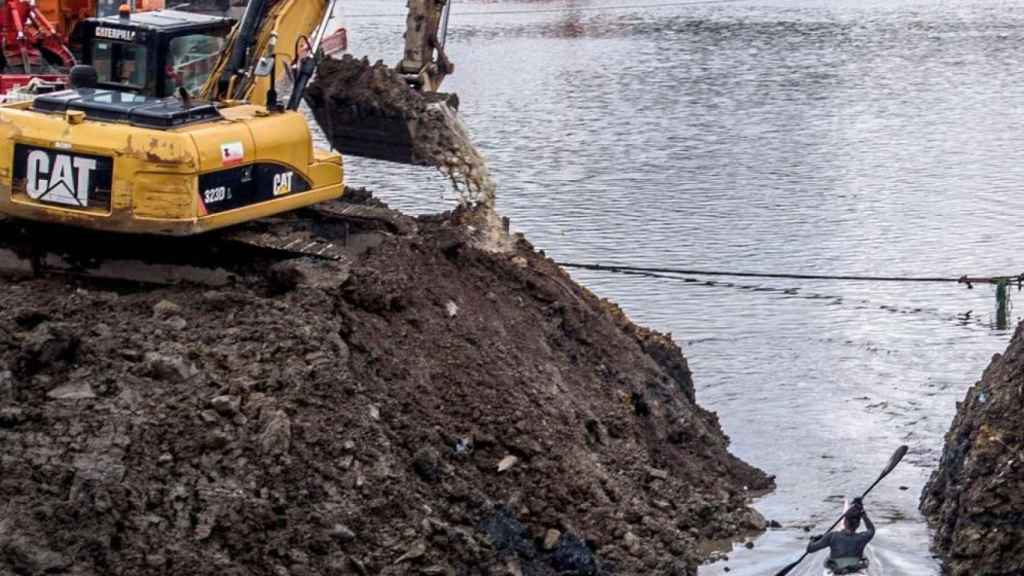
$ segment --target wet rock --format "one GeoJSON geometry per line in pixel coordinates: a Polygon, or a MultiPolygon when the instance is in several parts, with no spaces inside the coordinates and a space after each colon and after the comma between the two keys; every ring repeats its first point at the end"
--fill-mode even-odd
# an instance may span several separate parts
{"type": "Polygon", "coordinates": [[[743,527],[759,532],[765,531],[768,527],[768,523],[762,515],[754,509],[750,509],[744,516],[743,521],[743,527]]]}

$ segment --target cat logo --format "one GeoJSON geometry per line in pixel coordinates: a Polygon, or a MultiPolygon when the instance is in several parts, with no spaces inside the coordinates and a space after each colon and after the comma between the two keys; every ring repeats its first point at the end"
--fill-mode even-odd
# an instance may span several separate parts
{"type": "Polygon", "coordinates": [[[94,187],[93,176],[97,168],[97,159],[64,154],[49,153],[43,150],[37,149],[28,152],[25,168],[26,180],[26,193],[31,199],[41,201],[80,207],[88,207],[90,189],[94,187]]]}
{"type": "Polygon", "coordinates": [[[292,184],[294,175],[294,171],[289,171],[273,175],[273,194],[275,197],[285,195],[291,193],[292,189],[292,184]]]}

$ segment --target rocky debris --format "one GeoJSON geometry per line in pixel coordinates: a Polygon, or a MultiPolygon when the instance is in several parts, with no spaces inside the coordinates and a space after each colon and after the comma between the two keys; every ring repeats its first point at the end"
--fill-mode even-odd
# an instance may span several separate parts
{"type": "Polygon", "coordinates": [[[72,400],[89,399],[97,397],[88,382],[77,382],[59,386],[49,391],[46,396],[54,399],[63,400],[72,400]]]}
{"type": "Polygon", "coordinates": [[[414,459],[414,469],[421,479],[428,482],[434,482],[440,477],[441,467],[440,460],[440,456],[437,451],[430,447],[424,447],[416,452],[414,459]]]}
{"type": "Polygon", "coordinates": [[[36,326],[23,341],[17,354],[11,363],[12,370],[20,376],[29,376],[41,371],[57,368],[67,365],[74,361],[80,342],[80,338],[74,327],[63,323],[44,322],[36,326]]]}
{"type": "Polygon", "coordinates": [[[269,420],[259,438],[260,444],[264,453],[269,454],[284,454],[290,449],[292,433],[291,430],[291,423],[286,413],[281,410],[277,410],[269,420]]]}
{"type": "Polygon", "coordinates": [[[592,295],[520,237],[509,254],[482,250],[473,241],[473,211],[418,218],[415,234],[391,236],[355,258],[343,282],[300,286],[279,295],[253,284],[225,288],[117,286],[116,293],[83,280],[60,278],[0,280],[0,574],[383,574],[519,574],[529,576],[584,574],[695,574],[706,542],[745,535],[759,516],[747,506],[752,495],[772,486],[769,477],[731,456],[716,417],[691,401],[693,386],[683,353],[668,338],[635,326],[617,307],[592,295]],[[183,319],[183,329],[171,328],[161,317],[183,319]],[[457,302],[458,314],[446,314],[447,302],[457,302]]]}
{"type": "Polygon", "coordinates": [[[175,316],[178,316],[181,312],[181,307],[178,305],[168,300],[162,300],[153,306],[153,316],[158,319],[162,320],[166,320],[175,316]]]}
{"type": "Polygon", "coordinates": [[[1021,415],[1024,404],[1024,324],[1020,324],[1004,354],[995,356],[979,382],[969,389],[963,402],[958,403],[957,413],[947,435],[939,467],[934,471],[922,494],[921,509],[935,529],[934,546],[944,555],[946,571],[953,576],[979,575],[1000,576],[1024,574],[1024,435],[1024,420],[1021,415]]]}
{"type": "Polygon", "coordinates": [[[498,462],[497,467],[497,472],[504,472],[510,469],[518,463],[519,458],[513,455],[508,455],[503,458],[498,462]]]}
{"type": "Polygon", "coordinates": [[[178,355],[171,355],[153,351],[145,353],[143,368],[145,374],[158,380],[179,382],[187,380],[197,375],[198,371],[194,365],[178,355]]]}
{"type": "Polygon", "coordinates": [[[233,395],[220,395],[211,399],[210,403],[214,410],[223,416],[232,416],[239,412],[240,402],[240,397],[233,395]]]}
{"type": "Polygon", "coordinates": [[[546,531],[543,542],[542,547],[545,551],[551,551],[556,547],[561,537],[561,532],[555,529],[550,529],[546,531]]]}

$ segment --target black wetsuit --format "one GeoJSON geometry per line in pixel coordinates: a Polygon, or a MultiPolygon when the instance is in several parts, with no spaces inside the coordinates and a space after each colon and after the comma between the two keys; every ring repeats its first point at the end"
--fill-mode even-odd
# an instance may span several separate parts
{"type": "Polygon", "coordinates": [[[865,513],[862,517],[866,528],[864,532],[855,533],[844,530],[831,532],[811,542],[807,548],[807,552],[815,552],[828,547],[830,550],[829,563],[841,566],[849,566],[853,560],[859,561],[863,558],[864,550],[875,534],[875,527],[865,513]]]}

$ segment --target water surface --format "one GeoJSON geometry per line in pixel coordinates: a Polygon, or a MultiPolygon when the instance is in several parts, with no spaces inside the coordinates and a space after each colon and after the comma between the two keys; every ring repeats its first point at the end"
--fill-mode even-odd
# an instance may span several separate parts
{"type": "MultiPolygon", "coordinates": [[[[458,69],[445,86],[461,95],[463,116],[489,160],[498,185],[498,209],[538,247],[560,261],[775,272],[937,276],[1008,274],[1024,271],[1016,246],[1024,237],[1017,220],[1024,211],[1024,82],[1024,4],[997,1],[793,0],[677,2],[624,3],[554,0],[525,2],[457,2],[452,13],[449,52],[458,69]]],[[[957,402],[1010,335],[993,327],[994,290],[946,284],[866,283],[728,278],[655,278],[573,270],[573,276],[602,296],[618,301],[636,321],[672,334],[690,359],[701,404],[718,412],[735,454],[777,476],[778,490],[755,504],[766,516],[783,524],[700,574],[764,575],[798,557],[808,537],[803,527],[821,531],[839,515],[842,498],[866,489],[900,443],[912,446],[904,464],[872,493],[866,505],[878,524],[875,555],[885,574],[935,575],[939,569],[929,550],[929,533],[915,506],[924,483],[935,465],[957,402]]],[[[453,207],[455,194],[435,171],[348,158],[349,183],[371,187],[403,211],[436,211],[453,207]]],[[[400,58],[404,7],[395,1],[350,0],[344,4],[353,52],[395,63],[400,58]]],[[[819,573],[822,557],[807,560],[800,574],[819,573]]]]}

